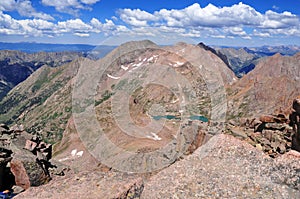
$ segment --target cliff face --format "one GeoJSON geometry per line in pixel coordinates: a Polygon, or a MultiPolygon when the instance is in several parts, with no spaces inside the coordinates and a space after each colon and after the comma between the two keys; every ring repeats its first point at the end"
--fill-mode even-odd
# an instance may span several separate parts
{"type": "Polygon", "coordinates": [[[258,55],[254,53],[250,53],[248,52],[243,48],[238,49],[230,48],[220,48],[215,51],[224,56],[225,56],[229,66],[234,71],[236,75],[241,76],[248,73],[249,72],[255,68],[255,66],[258,62],[261,57],[261,56],[258,55]]]}

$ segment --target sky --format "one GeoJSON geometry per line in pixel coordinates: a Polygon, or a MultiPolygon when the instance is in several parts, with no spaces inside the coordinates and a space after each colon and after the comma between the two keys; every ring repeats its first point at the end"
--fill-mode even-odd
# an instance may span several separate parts
{"type": "Polygon", "coordinates": [[[209,45],[240,46],[285,45],[300,45],[300,0],[246,0],[242,1],[230,0],[223,1],[212,0],[208,1],[204,0],[117,0],[0,0],[0,42],[27,42],[50,43],[79,44],[106,45],[118,45],[127,41],[134,40],[149,39],[160,45],[173,44],[180,41],[191,43],[203,42],[209,45]]]}

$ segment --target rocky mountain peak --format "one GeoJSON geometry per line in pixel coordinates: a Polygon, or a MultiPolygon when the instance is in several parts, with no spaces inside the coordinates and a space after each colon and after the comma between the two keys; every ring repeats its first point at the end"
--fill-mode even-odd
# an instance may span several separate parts
{"type": "Polygon", "coordinates": [[[283,56],[277,53],[276,55],[266,58],[260,61],[255,68],[255,69],[244,76],[230,88],[231,99],[229,103],[231,112],[235,112],[233,117],[254,116],[257,114],[267,114],[275,110],[276,113],[285,112],[285,110],[299,94],[300,90],[299,78],[300,74],[300,66],[299,55],[289,56],[283,56]]]}

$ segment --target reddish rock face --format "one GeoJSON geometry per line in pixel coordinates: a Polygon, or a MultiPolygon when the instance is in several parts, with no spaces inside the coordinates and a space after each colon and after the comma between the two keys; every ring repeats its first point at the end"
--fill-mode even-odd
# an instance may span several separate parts
{"type": "Polygon", "coordinates": [[[32,152],[33,151],[36,149],[37,145],[38,144],[30,140],[26,140],[26,143],[24,148],[32,152]]]}
{"type": "Polygon", "coordinates": [[[299,94],[300,89],[299,78],[300,66],[299,68],[300,53],[293,56],[282,56],[279,54],[260,60],[255,68],[236,82],[230,89],[229,98],[229,103],[230,107],[229,112],[234,117],[240,117],[240,115],[249,118],[264,114],[275,113],[275,114],[282,113],[289,114],[292,102],[299,94]]]}
{"type": "Polygon", "coordinates": [[[16,185],[22,187],[24,189],[28,189],[30,187],[30,183],[29,178],[27,174],[26,169],[25,170],[24,166],[21,161],[13,159],[11,162],[11,171],[15,177],[15,181],[16,185]]]}
{"type": "Polygon", "coordinates": [[[46,168],[43,167],[41,161],[37,160],[36,156],[29,154],[24,153],[16,155],[12,160],[11,163],[11,171],[14,175],[16,180],[16,185],[17,185],[25,189],[29,188],[31,186],[39,186],[49,181],[50,179],[49,175],[47,173],[46,168]]]}
{"type": "Polygon", "coordinates": [[[276,122],[275,121],[274,116],[268,115],[264,115],[260,117],[260,121],[266,123],[276,122]]]}

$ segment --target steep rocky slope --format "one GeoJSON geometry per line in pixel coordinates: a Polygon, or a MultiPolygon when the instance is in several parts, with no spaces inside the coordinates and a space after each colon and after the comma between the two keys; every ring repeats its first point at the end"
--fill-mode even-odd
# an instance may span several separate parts
{"type": "Polygon", "coordinates": [[[215,46],[211,47],[206,47],[221,58],[235,73],[239,77],[241,77],[249,72],[254,69],[257,64],[262,60],[268,57],[275,55],[276,53],[280,53],[281,55],[292,56],[300,52],[300,46],[272,46],[250,47],[245,47],[241,48],[231,47],[224,47],[215,46]]]}
{"type": "Polygon", "coordinates": [[[223,109],[226,102],[224,94],[224,86],[231,84],[234,80],[234,74],[216,55],[199,47],[182,43],[162,48],[149,41],[130,42],[120,46],[102,59],[94,63],[84,64],[84,70],[79,71],[79,78],[73,91],[74,117],[81,138],[89,148],[90,152],[97,158],[119,170],[139,172],[147,170],[155,170],[175,161],[181,154],[190,152],[190,144],[196,143],[192,148],[197,148],[202,141],[194,142],[207,128],[207,118],[211,118],[217,124],[222,123],[223,109]],[[92,139],[95,135],[101,140],[108,140],[98,143],[92,139]],[[155,164],[151,164],[153,154],[156,154],[155,164]],[[95,105],[93,102],[96,90],[95,105]],[[202,116],[206,121],[200,121],[202,116]],[[140,164],[141,159],[146,162],[140,164]],[[98,79],[99,83],[95,85],[98,79]]]}
{"type": "Polygon", "coordinates": [[[76,74],[79,66],[79,62],[84,58],[74,61],[63,66],[52,68],[53,67],[44,66],[40,68],[27,79],[12,89],[8,94],[0,103],[0,121],[7,124],[18,123],[22,123],[29,132],[34,133],[41,133],[45,139],[51,142],[61,139],[66,124],[71,114],[71,80],[76,74]]]}
{"type": "Polygon", "coordinates": [[[238,76],[242,76],[242,75],[247,73],[254,69],[256,64],[258,63],[260,56],[254,53],[250,53],[248,52],[243,48],[238,49],[230,48],[219,48],[215,50],[221,54],[226,56],[228,63],[231,68],[238,76]]]}
{"type": "Polygon", "coordinates": [[[259,63],[254,70],[243,77],[230,88],[228,88],[229,101],[228,104],[228,119],[238,119],[244,117],[254,117],[258,115],[283,112],[287,111],[285,107],[290,107],[291,102],[300,94],[300,55],[299,53],[293,56],[283,56],[279,54],[267,58],[259,63]]]}
{"type": "MultiPolygon", "coordinates": [[[[213,89],[214,81],[222,86],[230,84],[234,81],[234,75],[218,57],[211,53],[200,48],[182,43],[172,47],[161,48],[150,42],[144,41],[142,45],[150,45],[150,47],[139,49],[133,51],[130,45],[137,46],[137,43],[128,43],[121,47],[129,52],[120,57],[120,50],[115,50],[108,55],[109,65],[102,75],[100,83],[94,82],[99,87],[95,97],[95,104],[98,110],[104,110],[109,108],[107,98],[110,98],[110,93],[124,89],[123,85],[126,80],[122,80],[122,75],[125,76],[140,68],[142,73],[154,74],[159,74],[159,65],[168,66],[173,74],[172,78],[180,77],[178,80],[174,79],[170,81],[169,77],[160,79],[162,86],[151,84],[136,89],[132,99],[137,97],[140,102],[153,101],[145,106],[149,108],[155,103],[160,101],[166,104],[166,110],[169,115],[177,116],[181,115],[179,111],[181,106],[188,109],[188,114],[210,117],[210,106],[211,96],[213,89]],[[184,81],[189,90],[185,90],[186,99],[179,99],[183,92],[173,90],[160,96],[159,95],[172,87],[176,87],[180,78],[184,81]],[[208,77],[203,77],[200,70],[204,70],[200,66],[195,67],[193,62],[198,62],[202,64],[204,68],[208,68],[218,70],[223,81],[217,80],[213,71],[204,73],[208,77]],[[186,107],[182,102],[195,94],[197,95],[188,100],[192,102],[186,107]],[[146,95],[153,91],[157,93],[152,96],[146,95]],[[206,87],[208,82],[211,88],[206,87]],[[207,89],[211,89],[210,94],[207,89]]],[[[87,72],[89,64],[97,66],[96,70],[100,71],[108,62],[103,62],[102,59],[96,62],[85,59],[80,59],[63,66],[54,68],[44,66],[31,75],[28,79],[17,86],[1,101],[1,111],[0,121],[6,123],[19,122],[23,123],[28,131],[35,133],[40,132],[50,141],[55,141],[59,140],[71,113],[71,80],[76,74],[79,66],[86,67],[87,72]]],[[[141,103],[134,103],[129,105],[132,109],[133,118],[149,118],[144,112],[142,114],[134,114],[140,112],[143,104],[141,103]]],[[[161,75],[167,74],[165,68],[161,68],[161,75]]],[[[98,118],[100,120],[106,115],[102,111],[98,118]]],[[[215,105],[218,105],[215,98],[215,105]]],[[[134,121],[138,123],[142,121],[134,121]]]]}
{"type": "Polygon", "coordinates": [[[45,65],[52,67],[56,67],[69,62],[78,58],[84,56],[84,54],[77,52],[47,52],[29,53],[25,53],[20,51],[2,50],[0,52],[0,99],[2,99],[8,92],[10,90],[15,86],[26,79],[27,77],[39,68],[45,65]]]}

